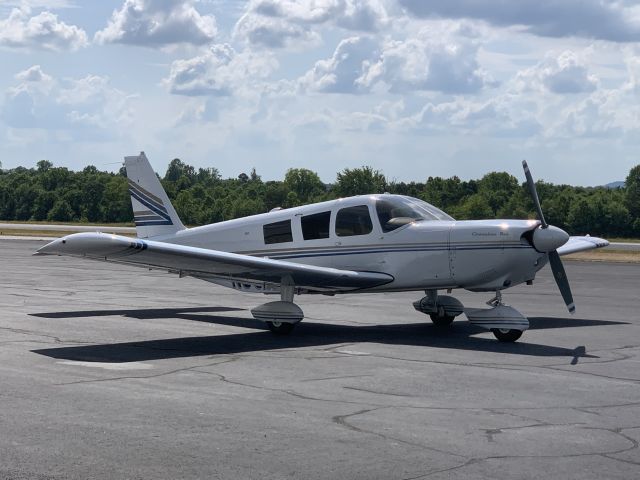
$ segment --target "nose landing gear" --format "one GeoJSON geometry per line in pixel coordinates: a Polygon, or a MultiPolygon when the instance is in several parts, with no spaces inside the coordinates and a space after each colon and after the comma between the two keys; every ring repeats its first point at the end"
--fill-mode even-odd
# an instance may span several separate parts
{"type": "Polygon", "coordinates": [[[501,342],[514,342],[519,339],[524,331],[529,328],[529,320],[512,307],[505,305],[502,301],[502,296],[500,291],[496,291],[496,296],[486,304],[493,308],[487,309],[467,309],[465,312],[470,322],[473,324],[489,330],[493,333],[497,340],[501,342]]]}

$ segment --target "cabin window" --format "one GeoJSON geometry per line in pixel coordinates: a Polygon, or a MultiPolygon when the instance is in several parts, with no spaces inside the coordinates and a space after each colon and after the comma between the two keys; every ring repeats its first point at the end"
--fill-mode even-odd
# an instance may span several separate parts
{"type": "Polygon", "coordinates": [[[337,236],[348,236],[363,235],[371,233],[372,229],[372,223],[368,207],[364,205],[350,207],[344,208],[338,211],[336,218],[336,223],[335,228],[337,236]]]}
{"type": "Polygon", "coordinates": [[[382,228],[383,232],[389,232],[408,224],[418,221],[447,220],[450,221],[454,219],[442,211],[421,200],[409,197],[393,196],[390,196],[376,199],[376,212],[382,228]]]}
{"type": "Polygon", "coordinates": [[[291,226],[291,220],[287,220],[264,225],[263,230],[264,240],[265,244],[270,244],[292,242],[293,240],[291,226]]]}
{"type": "Polygon", "coordinates": [[[329,238],[329,230],[331,211],[303,216],[301,219],[302,232],[304,240],[308,240],[329,238]]]}

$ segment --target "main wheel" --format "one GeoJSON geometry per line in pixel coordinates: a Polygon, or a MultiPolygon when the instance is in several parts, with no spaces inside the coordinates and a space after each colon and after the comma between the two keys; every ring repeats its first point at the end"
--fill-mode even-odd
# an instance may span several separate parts
{"type": "Polygon", "coordinates": [[[493,334],[494,334],[498,341],[503,342],[514,342],[520,338],[523,332],[524,331],[513,329],[492,329],[493,334]]]}
{"type": "Polygon", "coordinates": [[[453,321],[455,317],[453,316],[446,315],[430,314],[430,316],[431,320],[436,327],[443,328],[450,326],[453,321]]]}
{"type": "Polygon", "coordinates": [[[294,328],[295,324],[291,323],[276,321],[266,321],[267,325],[270,331],[275,334],[280,335],[286,335],[290,333],[294,328]]]}

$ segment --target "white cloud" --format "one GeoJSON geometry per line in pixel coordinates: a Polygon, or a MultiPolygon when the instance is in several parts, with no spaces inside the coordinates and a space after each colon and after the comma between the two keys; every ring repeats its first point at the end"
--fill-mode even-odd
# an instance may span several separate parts
{"type": "Polygon", "coordinates": [[[331,93],[358,93],[364,91],[359,81],[365,72],[365,68],[374,56],[378,45],[372,39],[365,37],[350,37],[340,42],[331,58],[324,60],[319,60],[300,80],[300,84],[303,88],[315,91],[331,93]]]}
{"type": "Polygon", "coordinates": [[[388,38],[380,45],[373,37],[350,37],[340,42],[331,58],[319,61],[298,81],[303,88],[322,92],[341,93],[389,92],[403,94],[414,91],[427,90],[453,94],[477,92],[488,86],[495,86],[495,82],[481,69],[477,59],[479,45],[465,25],[456,25],[438,29],[424,28],[417,34],[401,40],[388,38]]]}
{"type": "Polygon", "coordinates": [[[636,6],[629,6],[619,1],[600,0],[596,1],[572,0],[446,0],[399,0],[399,3],[415,16],[425,18],[466,18],[482,20],[496,26],[505,27],[515,26],[524,28],[528,32],[539,36],[558,37],[565,37],[569,36],[600,39],[621,42],[633,42],[640,41],[640,17],[636,6]]]}
{"type": "Polygon", "coordinates": [[[546,55],[545,59],[535,66],[525,70],[518,72],[515,80],[516,88],[520,90],[531,90],[546,91],[557,94],[563,94],[586,93],[594,91],[598,86],[598,78],[594,75],[589,73],[586,59],[569,50],[567,50],[558,55],[550,53],[546,55]]]}
{"type": "Polygon", "coordinates": [[[97,32],[94,39],[100,43],[118,43],[152,47],[159,47],[180,44],[188,44],[201,45],[211,42],[217,33],[216,22],[214,16],[200,14],[194,6],[195,0],[126,0],[121,8],[114,11],[106,28],[97,32]]]}
{"type": "Polygon", "coordinates": [[[65,50],[75,50],[87,46],[87,36],[84,30],[76,26],[67,24],[59,20],[56,14],[46,11],[31,17],[31,10],[26,6],[25,8],[14,8],[6,19],[0,20],[0,47],[19,49],[60,51],[65,50]]]}
{"type": "Polygon", "coordinates": [[[435,31],[430,28],[424,28],[418,35],[402,40],[387,39],[382,46],[380,56],[369,64],[364,75],[358,81],[362,87],[371,88],[380,83],[386,85],[389,91],[399,93],[417,90],[430,90],[448,93],[473,93],[495,84],[480,67],[477,57],[479,46],[475,40],[456,31],[435,31]]]}
{"type": "Polygon", "coordinates": [[[235,36],[251,43],[272,48],[281,48],[287,46],[299,46],[300,42],[310,43],[318,40],[319,36],[317,31],[319,26],[335,26],[349,30],[368,32],[377,31],[389,21],[385,7],[380,0],[252,0],[248,4],[244,14],[238,21],[235,27],[235,36]]]}
{"type": "Polygon", "coordinates": [[[620,120],[618,110],[620,106],[620,91],[609,90],[597,92],[575,105],[570,106],[561,112],[560,119],[548,133],[553,136],[573,138],[580,137],[605,137],[618,136],[624,132],[625,128],[620,120]]]}
{"type": "Polygon", "coordinates": [[[6,92],[3,104],[2,116],[8,127],[24,129],[45,129],[55,132],[63,131],[75,138],[84,139],[88,137],[96,139],[110,137],[127,129],[131,123],[130,96],[112,87],[106,77],[91,75],[76,79],[56,79],[42,71],[40,66],[36,65],[15,75],[19,83],[6,92]]]}
{"type": "Polygon", "coordinates": [[[417,113],[397,121],[399,128],[409,128],[421,131],[429,131],[433,133],[466,135],[499,137],[516,137],[529,138],[542,132],[542,127],[532,110],[526,107],[516,95],[503,94],[484,101],[475,101],[462,98],[438,103],[429,102],[417,113]]]}
{"type": "Polygon", "coordinates": [[[26,70],[18,73],[13,77],[21,82],[25,83],[47,84],[51,84],[52,80],[52,77],[44,73],[39,65],[34,65],[26,70]]]}
{"type": "Polygon", "coordinates": [[[164,81],[171,93],[192,96],[228,96],[240,89],[247,89],[271,74],[277,66],[275,59],[269,54],[262,54],[258,55],[248,50],[238,53],[228,44],[212,45],[206,53],[189,59],[177,60],[172,63],[169,75],[164,81]]]}
{"type": "Polygon", "coordinates": [[[234,36],[244,39],[250,44],[259,45],[270,48],[282,48],[288,45],[311,44],[320,42],[320,36],[311,30],[308,26],[296,24],[279,18],[274,18],[246,13],[238,22],[235,27],[234,36]]]}

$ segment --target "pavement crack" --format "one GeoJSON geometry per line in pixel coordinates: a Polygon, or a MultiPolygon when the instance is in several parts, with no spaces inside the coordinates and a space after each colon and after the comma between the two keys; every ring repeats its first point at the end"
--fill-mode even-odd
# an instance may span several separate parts
{"type": "Polygon", "coordinates": [[[389,442],[395,442],[406,445],[451,456],[462,458],[466,458],[465,456],[452,452],[432,447],[419,443],[405,440],[395,437],[389,436],[379,432],[358,427],[349,422],[348,419],[371,412],[387,408],[395,408],[395,406],[385,406],[367,409],[363,409],[346,415],[337,415],[332,417],[332,421],[338,425],[359,433],[373,435],[381,438],[389,442]]]}
{"type": "MultiPolygon", "coordinates": [[[[334,376],[315,378],[305,379],[299,381],[303,382],[309,382],[322,381],[342,379],[356,378],[373,377],[373,375],[367,374],[363,374],[359,375],[350,375],[334,376]]],[[[343,387],[346,388],[350,388],[348,387],[343,387]]]]}
{"type": "Polygon", "coordinates": [[[436,474],[450,472],[470,465],[479,461],[479,460],[473,458],[468,460],[461,464],[448,468],[435,470],[418,476],[408,477],[401,480],[417,480],[429,477],[436,474]]]}
{"type": "MultiPolygon", "coordinates": [[[[93,343],[91,342],[87,342],[71,340],[63,340],[58,336],[35,332],[30,330],[6,327],[0,327],[0,330],[6,331],[17,334],[22,335],[33,337],[41,337],[48,338],[52,340],[52,342],[36,342],[39,343],[52,343],[61,344],[84,345],[88,345],[93,343]]],[[[3,343],[7,343],[12,341],[1,342],[3,343]]]]}
{"type": "Polygon", "coordinates": [[[172,370],[149,375],[130,375],[114,377],[66,382],[53,384],[55,386],[63,386],[83,384],[98,383],[136,379],[149,379],[190,371],[196,371],[197,368],[209,367],[232,362],[236,360],[236,358],[232,358],[218,362],[175,369],[172,370]]]}
{"type": "Polygon", "coordinates": [[[380,408],[388,407],[388,405],[379,405],[368,402],[358,402],[346,400],[339,400],[308,396],[291,389],[270,387],[231,380],[224,375],[216,372],[194,369],[193,372],[198,373],[212,375],[218,377],[220,381],[230,384],[239,386],[289,395],[299,399],[333,403],[341,404],[370,405],[380,408]]]}

